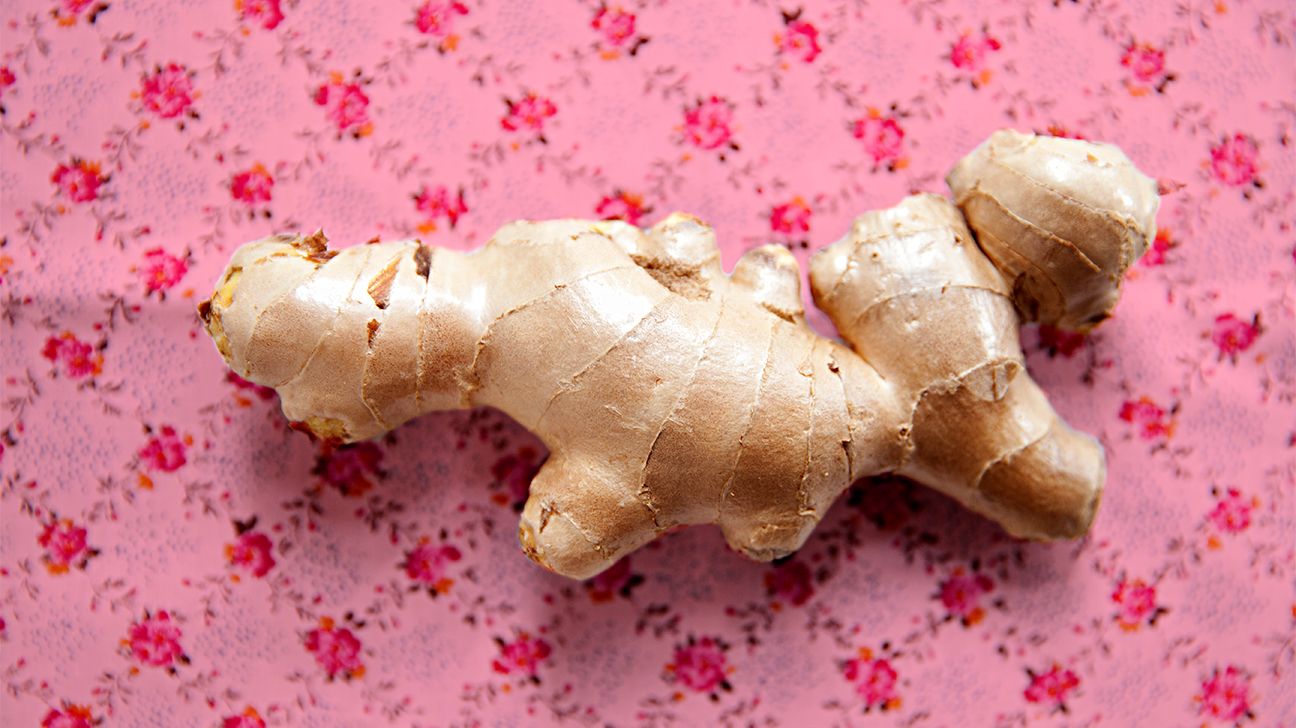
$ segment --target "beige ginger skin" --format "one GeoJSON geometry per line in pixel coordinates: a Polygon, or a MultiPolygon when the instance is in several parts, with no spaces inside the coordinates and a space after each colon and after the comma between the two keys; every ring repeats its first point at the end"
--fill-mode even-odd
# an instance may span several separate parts
{"type": "Polygon", "coordinates": [[[466,254],[401,240],[328,251],[323,235],[272,237],[240,247],[200,312],[220,352],[239,375],[279,391],[286,416],[322,438],[348,442],[374,437],[428,411],[494,406],[539,436],[552,453],[532,484],[518,533],[526,554],[545,567],[572,578],[589,578],[673,526],[717,523],[733,548],[764,561],[799,549],[837,496],[857,478],[894,472],[934,487],[1026,539],[1072,538],[1088,531],[1106,474],[1102,446],[1063,423],[1026,371],[1017,333],[1022,317],[1085,329],[1111,314],[1123,274],[1154,236],[1157,189],[1115,146],[997,132],[956,167],[948,179],[964,212],[942,197],[921,194],[858,218],[844,238],[816,254],[809,270],[812,294],[851,348],[817,335],[804,321],[798,264],[784,248],[769,245],[749,251],[725,276],[712,230],[695,217],[675,213],[646,231],[617,221],[519,221],[503,226],[482,249],[466,254]]]}

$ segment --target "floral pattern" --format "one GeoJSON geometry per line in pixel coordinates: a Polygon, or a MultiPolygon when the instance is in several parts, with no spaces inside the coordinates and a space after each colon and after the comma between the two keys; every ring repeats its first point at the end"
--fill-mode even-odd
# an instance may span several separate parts
{"type": "MultiPolygon", "coordinates": [[[[1294,632],[1296,404],[1296,126],[1288,69],[1296,67],[1296,11],[1284,2],[805,1],[513,3],[465,0],[391,2],[18,0],[0,9],[0,563],[0,665],[5,726],[195,726],[774,725],[1286,725],[1296,713],[1294,632]],[[794,556],[758,564],[728,550],[718,528],[675,530],[582,584],[540,570],[519,552],[515,519],[548,455],[540,441],[494,410],[430,414],[368,443],[316,442],[283,417],[275,392],[225,369],[195,311],[238,244],[271,234],[324,229],[336,245],[405,238],[469,251],[512,218],[593,217],[648,227],[676,209],[713,223],[726,269],[755,245],[782,244],[801,262],[845,233],[855,215],[918,191],[944,192],[949,166],[997,127],[1115,142],[1161,184],[1157,239],[1127,277],[1113,318],[1088,333],[1031,325],[1021,331],[1027,366],[1065,421],[1099,439],[1107,452],[1107,486],[1090,536],[1053,545],[1019,541],[936,493],[894,477],[854,484],[794,556]]],[[[825,318],[808,305],[810,323],[831,334],[825,318]]]]}

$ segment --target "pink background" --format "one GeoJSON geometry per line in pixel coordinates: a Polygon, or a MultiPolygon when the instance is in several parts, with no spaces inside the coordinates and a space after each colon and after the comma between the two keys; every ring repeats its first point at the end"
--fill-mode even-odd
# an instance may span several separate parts
{"type": "Polygon", "coordinates": [[[284,0],[202,2],[7,2],[3,10],[0,313],[3,402],[0,598],[3,725],[374,725],[502,725],[525,719],[583,724],[1228,725],[1296,726],[1293,399],[1296,395],[1293,6],[1283,1],[1075,2],[809,2],[794,20],[772,2],[636,2],[619,11],[577,2],[298,3],[284,0]],[[945,170],[999,126],[1112,140],[1166,187],[1157,248],[1132,271],[1116,317],[1084,340],[1032,329],[1025,334],[1031,368],[1068,421],[1103,438],[1111,465],[1106,496],[1090,539],[1051,545],[1019,543],[937,495],[904,483],[857,484],[793,560],[778,567],[743,560],[709,527],[666,536],[593,584],[570,583],[533,567],[515,543],[515,509],[542,454],[535,439],[494,412],[430,415],[379,442],[331,453],[286,427],[273,396],[230,378],[194,313],[235,246],[274,231],[325,228],[337,244],[417,234],[432,244],[468,249],[510,218],[696,213],[716,225],[728,265],[754,244],[784,241],[802,257],[840,236],[853,216],[917,190],[942,191],[945,170]]]}

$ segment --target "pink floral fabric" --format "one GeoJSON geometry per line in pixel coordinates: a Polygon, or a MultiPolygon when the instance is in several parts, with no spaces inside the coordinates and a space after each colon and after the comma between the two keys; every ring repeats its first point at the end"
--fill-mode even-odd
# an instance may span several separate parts
{"type": "Polygon", "coordinates": [[[1296,484],[1296,183],[1293,6],[1280,0],[794,2],[408,0],[404,2],[17,0],[0,9],[0,665],[5,726],[453,726],[572,723],[582,725],[1135,725],[1292,726],[1296,716],[1296,484]],[[496,411],[433,414],[373,442],[330,449],[287,425],[272,391],[227,372],[194,313],[236,245],[274,232],[325,230],[337,245],[417,235],[430,244],[469,250],[509,219],[574,216],[651,223],[677,208],[715,224],[726,265],[759,243],[785,244],[801,260],[843,235],[854,216],[918,190],[942,192],[945,171],[997,127],[1117,142],[1164,190],[1157,241],[1128,276],[1116,317],[1090,335],[1030,326],[1022,334],[1031,370],[1069,423],[1100,436],[1108,453],[1108,486],[1091,536],[1073,543],[1024,544],[933,492],[893,479],[855,484],[797,555],[776,565],[745,561],[710,527],[670,533],[586,584],[564,581],[533,566],[516,545],[516,517],[546,450],[496,411]]]}

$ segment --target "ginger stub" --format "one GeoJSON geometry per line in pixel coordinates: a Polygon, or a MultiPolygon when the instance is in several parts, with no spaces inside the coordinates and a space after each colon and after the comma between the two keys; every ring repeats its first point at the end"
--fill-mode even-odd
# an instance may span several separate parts
{"type": "Polygon", "coordinates": [[[348,442],[374,437],[428,411],[494,406],[539,436],[552,453],[532,484],[518,533],[526,554],[547,568],[573,578],[591,577],[672,526],[717,523],[733,548],[764,561],[799,549],[836,497],[857,478],[894,472],[934,487],[1000,524],[1013,536],[1036,539],[1073,538],[1088,531],[1105,478],[1101,445],[1062,422],[1025,369],[1017,332],[1022,318],[1086,328],[1111,314],[1124,272],[1154,237],[1157,187],[1112,146],[999,131],[955,168],[949,179],[963,212],[944,197],[916,194],[892,208],[860,215],[845,237],[814,255],[809,276],[814,297],[850,347],[817,335],[804,321],[798,264],[785,248],[769,245],[749,251],[725,276],[711,227],[678,212],[644,231],[619,221],[519,221],[503,226],[482,249],[466,254],[401,240],[328,251],[323,235],[271,237],[239,248],[200,313],[222,356],[240,376],[278,390],[286,417],[322,438],[348,442]]]}

